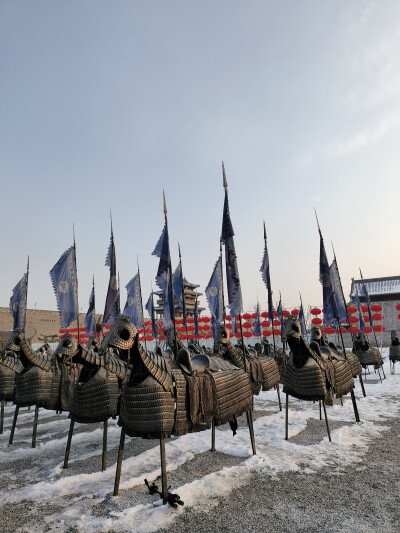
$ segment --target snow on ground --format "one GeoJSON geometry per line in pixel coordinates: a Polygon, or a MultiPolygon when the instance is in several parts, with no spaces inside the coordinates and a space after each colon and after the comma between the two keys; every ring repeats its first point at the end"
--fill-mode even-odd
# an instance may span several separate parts
{"type": "MultiPolygon", "coordinates": [[[[142,489],[145,478],[153,482],[160,474],[160,457],[157,442],[126,438],[126,449],[138,446],[137,452],[130,456],[126,452],[123,463],[119,497],[112,497],[116,463],[110,464],[105,472],[100,472],[102,439],[102,425],[76,425],[70,455],[70,470],[62,469],[69,424],[66,414],[55,417],[52,412],[40,411],[36,450],[30,447],[33,415],[34,411],[23,410],[19,417],[13,445],[7,446],[14,408],[7,405],[4,435],[0,435],[0,467],[3,479],[7,481],[0,490],[0,510],[22,501],[30,501],[31,513],[45,502],[49,504],[49,512],[40,511],[43,519],[22,527],[19,531],[42,532],[64,532],[68,530],[89,532],[124,531],[148,532],[168,527],[185,508],[204,512],[217,503],[217,497],[227,496],[234,489],[246,484],[252,472],[261,471],[270,475],[273,481],[279,473],[300,471],[310,475],[317,474],[320,469],[327,466],[338,472],[343,467],[362,462],[369,443],[387,429],[382,421],[399,415],[400,404],[396,401],[400,395],[400,375],[390,375],[389,364],[386,357],[385,370],[387,379],[381,383],[375,374],[369,375],[366,382],[367,398],[362,397],[360,386],[357,381],[356,393],[361,422],[356,425],[351,399],[346,396],[343,407],[338,403],[327,409],[329,421],[340,422],[331,431],[332,445],[326,436],[312,445],[302,445],[290,439],[306,430],[308,421],[312,419],[319,420],[319,405],[290,398],[289,409],[289,441],[284,440],[284,410],[279,413],[275,391],[263,392],[255,398],[254,407],[257,417],[254,423],[257,455],[252,457],[249,433],[246,426],[240,426],[235,437],[225,428],[216,428],[216,447],[218,451],[238,458],[237,465],[220,467],[217,459],[208,474],[192,477],[180,486],[170,488],[172,492],[179,494],[186,506],[175,510],[162,504],[157,497],[149,495],[144,498],[142,489]]],[[[167,472],[175,471],[210,449],[211,431],[207,431],[171,439],[166,444],[167,472]]],[[[108,454],[115,458],[119,443],[120,430],[115,421],[109,421],[108,436],[108,454]]]]}

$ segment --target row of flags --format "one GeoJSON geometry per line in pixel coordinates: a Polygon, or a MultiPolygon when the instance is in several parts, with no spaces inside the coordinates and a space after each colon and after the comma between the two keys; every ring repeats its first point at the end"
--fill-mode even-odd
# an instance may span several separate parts
{"type": "MultiPolygon", "coordinates": [[[[220,324],[225,322],[227,306],[231,317],[240,316],[243,308],[242,295],[234,239],[234,232],[229,209],[228,189],[224,165],[222,162],[223,184],[225,191],[220,242],[220,253],[205,291],[206,298],[211,314],[211,322],[214,338],[220,324]],[[224,301],[222,245],[225,250],[225,267],[228,302],[226,307],[224,301]]],[[[163,324],[164,330],[172,330],[176,336],[174,298],[176,298],[183,313],[183,323],[187,328],[187,316],[181,255],[179,247],[179,264],[172,273],[168,228],[167,212],[164,195],[164,206],[165,222],[161,235],[151,255],[160,258],[155,281],[162,293],[164,301],[164,309],[163,324]]],[[[79,316],[77,271],[76,266],[76,249],[75,244],[63,253],[49,273],[56,297],[60,318],[61,328],[67,328],[79,316]]],[[[318,223],[320,239],[320,262],[319,277],[323,290],[323,308],[325,323],[329,325],[340,324],[348,315],[336,259],[329,265],[320,228],[318,223]]],[[[120,312],[120,289],[117,277],[116,258],[113,231],[111,225],[111,237],[105,263],[109,268],[110,274],[102,325],[109,325],[120,312]]],[[[139,266],[138,272],[126,285],[127,299],[123,314],[127,314],[138,329],[144,327],[144,317],[139,266]]],[[[29,263],[27,271],[15,287],[10,300],[10,309],[14,322],[14,328],[25,329],[29,263]]],[[[266,231],[264,222],[264,251],[260,271],[267,290],[269,316],[273,316],[274,312],[266,231]]],[[[85,319],[86,336],[96,334],[94,279],[89,302],[89,307],[85,319]]],[[[145,307],[151,318],[153,336],[157,338],[157,330],[152,290],[145,307]]],[[[256,334],[261,334],[260,310],[258,302],[254,329],[256,334]]],[[[306,331],[304,311],[301,303],[298,318],[304,335],[306,331]]],[[[366,287],[363,282],[362,293],[368,305],[368,310],[371,320],[370,302],[366,287]]],[[[198,311],[196,298],[194,310],[194,322],[197,336],[198,332],[198,311]]],[[[281,296],[277,308],[277,318],[283,323],[281,296]]],[[[237,333],[237,320],[231,320],[233,333],[237,333]]],[[[356,295],[353,302],[360,308],[360,303],[356,295]]]]}

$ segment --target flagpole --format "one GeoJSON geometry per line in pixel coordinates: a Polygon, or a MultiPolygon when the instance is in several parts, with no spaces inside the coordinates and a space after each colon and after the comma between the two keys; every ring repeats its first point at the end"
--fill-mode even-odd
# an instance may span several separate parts
{"type": "MultiPolygon", "coordinates": [[[[246,349],[245,345],[244,340],[242,325],[242,321],[241,312],[238,313],[240,330],[241,339],[243,350],[244,370],[247,371],[246,358],[246,349]]],[[[223,183],[223,186],[225,190],[226,197],[228,197],[228,187],[225,170],[224,163],[222,160],[223,183]]],[[[233,318],[236,323],[236,316],[233,317],[233,318]]],[[[225,246],[225,251],[226,253],[226,244],[225,246]]],[[[231,320],[232,320],[232,314],[231,316],[231,320]]],[[[225,258],[226,258],[226,254],[225,253],[225,258]]]]}
{"type": "MultiPolygon", "coordinates": [[[[154,299],[153,295],[154,295],[153,291],[152,282],[151,283],[151,292],[152,310],[152,316],[150,317],[152,322],[152,328],[153,326],[154,306],[154,299]]],[[[156,346],[160,345],[159,344],[158,333],[158,325],[154,324],[154,332],[156,332],[155,338],[156,342],[156,346]],[[156,329],[157,326],[157,331],[156,329]]],[[[155,319],[154,317],[154,321],[155,323],[155,319]]]]}
{"type": "Polygon", "coordinates": [[[222,294],[223,311],[224,319],[224,328],[226,324],[226,311],[224,293],[223,277],[222,258],[222,244],[220,241],[220,250],[221,268],[221,276],[222,294]]]}
{"type": "MultiPolygon", "coordinates": [[[[347,319],[347,320],[350,325],[349,319],[349,315],[346,303],[346,301],[344,293],[340,275],[336,257],[334,248],[333,243],[331,241],[334,258],[335,261],[338,274],[340,287],[343,301],[344,302],[347,319]]],[[[353,345],[354,344],[354,340],[355,334],[351,333],[352,341],[353,345]]],[[[341,334],[341,327],[339,322],[338,327],[341,334]]]]}
{"type": "MultiPolygon", "coordinates": [[[[276,348],[275,337],[273,321],[274,321],[274,316],[270,317],[272,328],[273,341],[274,357],[276,360],[276,348]]],[[[264,239],[265,249],[267,249],[267,239],[266,230],[265,221],[263,221],[264,233],[264,239]]],[[[273,312],[273,302],[271,302],[271,307],[273,312]]],[[[269,278],[269,282],[270,284],[270,280],[269,278]]],[[[272,291],[271,289],[271,293],[272,295],[272,291]]],[[[269,299],[268,302],[269,304],[269,299]]]]}
{"type": "Polygon", "coordinates": [[[25,332],[27,316],[27,304],[28,286],[29,271],[30,263],[29,256],[28,254],[27,265],[27,269],[26,284],[25,309],[25,315],[24,328],[24,332],[25,332]]]}
{"type": "Polygon", "coordinates": [[[137,257],[138,279],[139,283],[139,285],[140,301],[142,314],[143,324],[143,328],[144,336],[145,348],[147,352],[147,345],[145,328],[144,321],[144,312],[142,296],[141,284],[140,271],[139,265],[138,256],[137,257]]]}
{"type": "Polygon", "coordinates": [[[75,232],[74,223],[73,226],[73,237],[74,257],[74,262],[76,277],[76,295],[78,311],[77,321],[78,335],[78,344],[80,344],[80,331],[79,310],[78,289],[77,263],[76,256],[76,247],[75,232]]]}
{"type": "MultiPolygon", "coordinates": [[[[168,259],[169,279],[170,287],[171,291],[172,305],[172,317],[174,333],[174,340],[175,358],[177,357],[178,347],[178,343],[176,326],[175,313],[175,298],[173,286],[173,280],[171,260],[169,241],[168,246],[169,255],[168,259]]],[[[167,211],[165,195],[165,191],[163,189],[163,198],[164,210],[165,222],[167,230],[168,238],[169,240],[168,224],[167,211]]]]}
{"type": "MultiPolygon", "coordinates": [[[[367,300],[366,303],[368,307],[368,311],[371,323],[371,327],[374,334],[374,335],[376,346],[379,349],[375,330],[374,329],[372,321],[372,315],[369,303],[367,300]]],[[[364,286],[367,293],[367,291],[365,285],[363,276],[361,270],[360,266],[359,268],[360,274],[364,286]]]]}
{"type": "Polygon", "coordinates": [[[188,330],[186,311],[186,306],[184,290],[183,272],[182,267],[182,263],[180,245],[178,241],[179,262],[180,266],[181,292],[182,290],[182,311],[186,332],[186,336],[187,346],[189,345],[188,330]]]}

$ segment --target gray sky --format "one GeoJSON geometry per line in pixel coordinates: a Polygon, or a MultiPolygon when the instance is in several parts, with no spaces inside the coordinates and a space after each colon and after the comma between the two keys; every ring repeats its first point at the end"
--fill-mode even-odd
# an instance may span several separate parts
{"type": "Polygon", "coordinates": [[[109,273],[104,264],[110,236],[109,213],[112,209],[117,261],[123,287],[136,272],[137,254],[141,265],[143,296],[146,300],[159,262],[151,253],[163,228],[162,189],[167,197],[172,262],[176,266],[180,241],[185,276],[204,290],[218,256],[223,204],[221,160],[225,160],[231,211],[245,310],[251,309],[258,298],[265,309],[267,296],[259,272],[263,251],[262,220],[266,220],[274,301],[281,295],[286,307],[298,306],[300,290],[305,304],[322,304],[322,291],[318,279],[319,241],[313,208],[317,209],[330,261],[333,240],[346,295],[360,265],[365,277],[398,275],[400,262],[399,232],[400,106],[400,1],[300,1],[88,1],[0,0],[0,155],[2,260],[0,282],[0,306],[8,305],[12,289],[25,270],[28,253],[31,263],[28,306],[44,309],[57,308],[48,273],[63,251],[72,244],[72,224],[76,228],[80,307],[86,312],[94,272],[98,313],[103,311],[109,273]]]}

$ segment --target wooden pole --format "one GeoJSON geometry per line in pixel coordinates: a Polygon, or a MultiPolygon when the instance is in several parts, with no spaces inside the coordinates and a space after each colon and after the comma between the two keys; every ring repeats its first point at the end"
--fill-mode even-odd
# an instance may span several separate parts
{"type": "Polygon", "coordinates": [[[106,469],[107,461],[107,441],[108,423],[108,419],[104,420],[103,435],[103,441],[102,460],[102,469],[103,473],[106,469]]]}
{"type": "Polygon", "coordinates": [[[16,406],[14,416],[9,439],[9,444],[10,446],[13,442],[14,434],[16,426],[17,419],[19,410],[19,406],[17,404],[16,406]]]}
{"type": "Polygon", "coordinates": [[[118,457],[117,461],[116,474],[114,486],[114,490],[113,494],[114,496],[118,496],[119,492],[119,487],[121,474],[121,470],[124,450],[125,436],[125,432],[122,427],[121,429],[120,444],[119,446],[118,457]]]}
{"type": "Polygon", "coordinates": [[[35,407],[34,421],[33,424],[32,444],[32,448],[35,448],[36,446],[37,429],[38,421],[39,406],[37,404],[35,407]]]}
{"type": "Polygon", "coordinates": [[[168,500],[168,496],[167,475],[166,464],[165,443],[165,439],[161,437],[160,441],[160,445],[161,467],[162,489],[162,494],[163,504],[166,504],[168,500]]]}
{"type": "Polygon", "coordinates": [[[63,467],[63,469],[67,469],[68,467],[69,454],[70,452],[72,438],[73,434],[74,424],[74,419],[71,415],[71,420],[70,425],[67,442],[63,467]]]}

